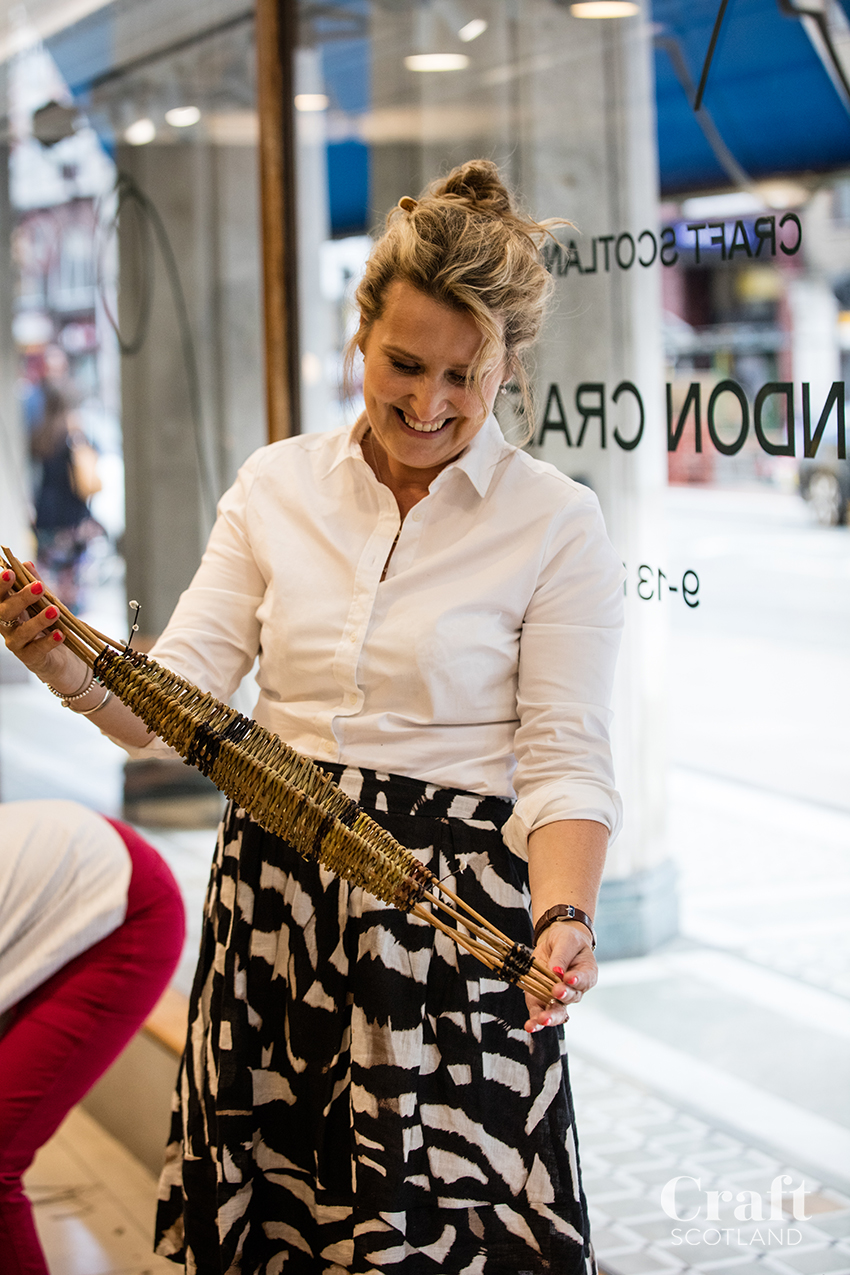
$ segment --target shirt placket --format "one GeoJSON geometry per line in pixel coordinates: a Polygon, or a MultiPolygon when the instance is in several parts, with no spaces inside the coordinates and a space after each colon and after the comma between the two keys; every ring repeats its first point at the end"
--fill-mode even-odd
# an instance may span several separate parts
{"type": "Polygon", "coordinates": [[[351,602],[334,659],[333,674],[340,691],[339,705],[334,712],[334,716],[351,716],[360,711],[363,704],[363,693],[357,682],[357,665],[374,608],[384,565],[397,536],[401,539],[401,528],[398,507],[390,492],[382,488],[382,508],[375,527],[364,548],[354,574],[351,602]]]}

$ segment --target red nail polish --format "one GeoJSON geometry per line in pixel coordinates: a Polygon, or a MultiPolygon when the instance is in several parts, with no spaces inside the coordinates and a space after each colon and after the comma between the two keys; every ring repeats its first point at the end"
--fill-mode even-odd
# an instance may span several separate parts
{"type": "Polygon", "coordinates": [[[559,976],[563,979],[565,973],[564,969],[558,966],[553,966],[552,969],[555,974],[559,976]]]}
{"type": "Polygon", "coordinates": [[[571,986],[575,986],[578,982],[578,976],[574,975],[567,980],[567,983],[571,986]]]}
{"type": "Polygon", "coordinates": [[[54,642],[61,642],[63,639],[63,634],[59,631],[53,631],[52,636],[54,642]]]}
{"type": "Polygon", "coordinates": [[[2,580],[7,583],[11,582],[14,578],[13,572],[9,570],[5,570],[2,574],[2,580]]]}
{"type": "Polygon", "coordinates": [[[44,586],[40,581],[36,581],[31,587],[31,591],[32,595],[37,596],[41,595],[44,590],[44,586]]]}
{"type": "Polygon", "coordinates": [[[54,606],[49,606],[45,612],[45,616],[48,620],[52,620],[56,619],[59,614],[58,609],[54,606]]]}

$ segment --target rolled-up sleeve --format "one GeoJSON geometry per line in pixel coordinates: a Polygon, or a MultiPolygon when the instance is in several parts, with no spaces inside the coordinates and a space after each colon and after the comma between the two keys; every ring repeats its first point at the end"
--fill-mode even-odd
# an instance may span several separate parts
{"type": "Polygon", "coordinates": [[[525,616],[520,638],[517,701],[519,723],[515,738],[517,804],[503,834],[508,847],[525,859],[528,836],[535,828],[562,819],[590,819],[606,825],[613,840],[622,821],[621,801],[615,787],[609,735],[613,681],[623,621],[623,567],[608,539],[595,495],[584,490],[553,524],[535,592],[525,616]]]}

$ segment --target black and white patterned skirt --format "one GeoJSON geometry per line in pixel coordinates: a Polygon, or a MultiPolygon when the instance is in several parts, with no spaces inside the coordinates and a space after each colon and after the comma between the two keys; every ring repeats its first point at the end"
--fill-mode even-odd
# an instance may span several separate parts
{"type": "MultiPolygon", "coordinates": [[[[159,1206],[157,1251],[203,1275],[368,1275],[374,1273],[477,1275],[593,1275],[594,1265],[579,1169],[562,1027],[527,1035],[524,998],[433,927],[391,908],[300,855],[231,806],[223,820],[205,906],[205,923],[159,1206]]],[[[512,938],[531,942],[527,867],[505,847],[500,831],[512,808],[509,802],[368,771],[325,765],[345,790],[464,899],[512,938]]]]}

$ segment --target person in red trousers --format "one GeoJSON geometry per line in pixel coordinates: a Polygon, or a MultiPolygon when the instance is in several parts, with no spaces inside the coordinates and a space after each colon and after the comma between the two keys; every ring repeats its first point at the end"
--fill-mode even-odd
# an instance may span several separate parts
{"type": "Polygon", "coordinates": [[[166,987],[181,955],[185,926],[182,899],[172,873],[156,851],[132,829],[68,801],[17,801],[0,805],[0,1251],[4,1275],[49,1275],[21,1178],[37,1152],[134,1035],[166,987]]]}

